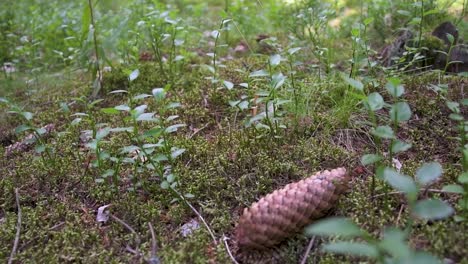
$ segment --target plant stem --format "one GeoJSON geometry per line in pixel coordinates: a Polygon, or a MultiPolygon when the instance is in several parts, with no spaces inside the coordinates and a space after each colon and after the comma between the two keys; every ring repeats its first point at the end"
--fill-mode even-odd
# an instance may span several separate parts
{"type": "Polygon", "coordinates": [[[88,0],[88,4],[90,9],[90,12],[91,24],[93,28],[93,37],[94,45],[96,60],[95,66],[96,66],[97,73],[98,87],[94,87],[93,93],[92,97],[96,97],[98,94],[102,86],[102,73],[100,67],[100,60],[98,50],[97,31],[94,18],[94,12],[92,2],[92,0],[88,0]]]}

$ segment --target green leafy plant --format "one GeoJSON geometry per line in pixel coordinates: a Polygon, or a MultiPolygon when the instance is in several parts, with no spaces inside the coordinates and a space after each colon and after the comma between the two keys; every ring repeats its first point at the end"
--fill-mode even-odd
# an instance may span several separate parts
{"type": "Polygon", "coordinates": [[[306,234],[310,236],[316,235],[321,236],[354,239],[351,241],[340,241],[326,244],[321,248],[327,252],[367,258],[380,263],[440,263],[440,260],[428,253],[411,249],[407,242],[412,232],[414,220],[419,219],[425,221],[432,221],[446,218],[454,212],[450,205],[438,199],[430,199],[418,200],[418,194],[423,187],[437,180],[442,174],[442,169],[440,164],[436,162],[424,163],[417,171],[414,179],[406,175],[401,174],[394,169],[389,167],[383,169],[383,177],[386,182],[394,188],[405,195],[409,211],[409,218],[406,222],[405,229],[401,230],[395,227],[385,229],[382,234],[382,238],[376,238],[355,224],[349,219],[340,217],[325,219],[313,224],[306,228],[306,234]]]}
{"type": "MultiPolygon", "coordinates": [[[[404,94],[404,87],[398,78],[389,78],[385,87],[387,92],[392,98],[394,102],[393,104],[386,103],[383,96],[378,92],[373,92],[366,95],[363,84],[360,81],[346,77],[343,77],[346,82],[358,91],[357,97],[361,98],[364,106],[369,116],[372,125],[371,134],[373,135],[377,148],[377,152],[363,155],[361,158],[361,162],[364,166],[368,166],[374,164],[379,173],[385,159],[383,145],[383,141],[389,141],[388,158],[387,160],[388,164],[392,164],[396,154],[403,152],[411,148],[411,144],[397,138],[397,132],[401,123],[408,121],[411,117],[411,110],[407,102],[401,99],[404,94]],[[381,122],[377,117],[377,112],[385,108],[389,108],[389,118],[382,120],[389,124],[378,124],[381,122]]],[[[373,174],[369,193],[373,196],[375,192],[375,177],[373,174]]],[[[378,172],[377,177],[382,178],[378,172]]]]}
{"type": "Polygon", "coordinates": [[[52,169],[56,164],[56,158],[54,148],[52,147],[45,141],[44,136],[52,131],[48,131],[46,127],[39,127],[34,124],[34,114],[28,111],[27,111],[6,99],[7,98],[0,98],[0,103],[6,104],[8,108],[7,113],[15,115],[19,117],[22,121],[20,125],[15,128],[15,133],[19,135],[21,134],[30,133],[31,136],[26,137],[24,142],[20,142],[20,144],[35,144],[35,152],[40,155],[42,162],[43,167],[47,170],[52,169]]]}
{"type": "Polygon", "coordinates": [[[456,139],[460,144],[459,148],[462,156],[461,160],[462,166],[462,170],[460,174],[457,178],[457,183],[444,186],[442,190],[449,192],[457,193],[462,195],[462,199],[459,199],[458,205],[462,212],[462,214],[455,216],[455,220],[460,221],[467,221],[468,217],[468,121],[461,113],[463,107],[468,107],[468,99],[463,99],[461,103],[450,101],[445,102],[452,113],[448,117],[458,123],[458,127],[459,135],[456,139]]]}

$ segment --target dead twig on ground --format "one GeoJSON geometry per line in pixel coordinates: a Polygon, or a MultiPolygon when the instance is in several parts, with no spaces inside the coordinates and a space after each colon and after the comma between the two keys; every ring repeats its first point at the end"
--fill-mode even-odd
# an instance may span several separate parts
{"type": "Polygon", "coordinates": [[[190,139],[193,138],[193,137],[204,129],[208,127],[209,124],[205,124],[204,126],[200,128],[195,130],[188,138],[190,139]]]}
{"type": "Polygon", "coordinates": [[[231,251],[228,243],[226,242],[230,239],[223,234],[222,240],[223,240],[225,247],[233,263],[238,264],[239,264],[234,257],[231,251]]]}
{"type": "Polygon", "coordinates": [[[152,239],[151,255],[148,261],[148,263],[153,264],[160,264],[160,261],[156,254],[157,250],[157,245],[155,233],[153,228],[152,224],[148,222],[148,224],[150,231],[152,239]]]}
{"type": "Polygon", "coordinates": [[[405,206],[403,205],[401,205],[401,207],[399,211],[399,213],[395,223],[395,226],[399,226],[398,225],[400,219],[405,206]]]}
{"type": "Polygon", "coordinates": [[[22,218],[22,214],[20,205],[19,194],[18,188],[15,188],[15,192],[17,208],[18,212],[17,221],[16,233],[13,248],[9,257],[8,264],[14,263],[13,262],[13,260],[15,256],[19,243],[20,236],[21,230],[22,218]]]}
{"type": "Polygon", "coordinates": [[[313,247],[315,239],[315,236],[313,236],[310,240],[301,262],[301,264],[306,264],[308,257],[310,254],[310,252],[313,247]]]}
{"type": "Polygon", "coordinates": [[[110,217],[122,225],[132,233],[136,236],[135,242],[136,242],[135,248],[134,250],[132,249],[127,245],[126,250],[127,248],[127,251],[131,252],[136,255],[141,256],[141,255],[139,252],[138,248],[141,242],[140,236],[138,234],[131,226],[119,218],[112,214],[110,214],[110,217]]]}
{"type": "Polygon", "coordinates": [[[203,223],[207,229],[212,238],[214,245],[217,245],[217,241],[213,231],[211,229],[208,224],[203,217],[196,209],[196,208],[189,203],[186,198],[182,195],[176,190],[172,187],[171,186],[171,190],[179,196],[179,198],[183,200],[191,209],[203,223]]]}

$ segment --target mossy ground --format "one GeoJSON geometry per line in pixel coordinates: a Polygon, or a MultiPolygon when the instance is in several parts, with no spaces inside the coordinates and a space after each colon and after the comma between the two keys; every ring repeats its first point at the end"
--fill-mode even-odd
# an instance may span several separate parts
{"type": "MultiPolygon", "coordinates": [[[[19,190],[22,224],[15,263],[143,263],[151,256],[152,238],[148,222],[154,227],[157,244],[157,255],[163,263],[229,263],[230,259],[221,240],[224,235],[231,237],[236,222],[243,209],[266,194],[318,171],[345,166],[352,176],[352,186],[330,214],[349,217],[378,238],[387,226],[403,227],[408,218],[407,207],[401,195],[391,195],[388,199],[370,194],[370,187],[374,168],[362,168],[359,157],[376,149],[365,110],[338,73],[324,74],[322,65],[310,54],[304,55],[303,64],[296,66],[296,91],[282,91],[282,96],[295,102],[285,105],[283,121],[287,128],[279,132],[276,138],[244,125],[252,110],[238,111],[228,103],[245,95],[252,97],[268,85],[259,81],[247,89],[236,86],[232,90],[222,89],[205,78],[210,74],[194,64],[210,63],[208,58],[191,54],[191,63],[182,66],[172,79],[163,78],[157,64],[152,62],[117,67],[105,76],[100,102],[95,109],[89,110],[75,98],[90,95],[89,74],[65,71],[37,76],[16,73],[10,78],[0,77],[0,97],[6,97],[34,114],[33,123],[37,128],[53,122],[55,131],[45,139],[52,152],[52,159],[43,159],[33,149],[8,157],[4,156],[6,147],[24,138],[24,134],[16,135],[13,130],[23,122],[0,104],[0,261],[8,259],[16,236],[17,207],[15,200],[15,187],[19,190]],[[170,111],[188,126],[176,133],[170,143],[187,150],[176,162],[173,169],[178,175],[178,192],[194,195],[188,201],[199,211],[215,234],[219,244],[214,245],[208,232],[191,209],[171,192],[160,187],[161,179],[135,171],[132,166],[123,166],[117,182],[96,183],[101,171],[88,165],[96,157],[80,144],[80,132],[91,127],[85,122],[72,126],[73,113],[88,112],[96,121],[118,126],[122,120],[102,113],[99,109],[127,103],[130,97],[143,93],[150,94],[152,88],[165,86],[169,81],[172,86],[168,94],[168,99],[179,101],[183,107],[170,111]],[[131,227],[135,233],[113,219],[103,224],[96,221],[97,208],[110,203],[110,212],[131,227]],[[181,226],[193,219],[200,222],[200,228],[186,238],[182,236],[181,226]],[[128,74],[138,68],[141,75],[133,82],[128,82],[128,74]],[[106,94],[116,89],[126,89],[130,95],[106,94]],[[145,183],[131,190],[135,182],[132,174],[145,183]],[[71,112],[63,111],[59,103],[68,103],[71,112]]],[[[441,96],[430,89],[430,84],[448,83],[446,98],[454,100],[465,98],[466,78],[429,72],[401,76],[406,92],[404,97],[410,105],[413,113],[411,120],[400,127],[398,137],[414,144],[412,148],[396,157],[403,165],[403,172],[411,176],[423,162],[437,160],[444,166],[444,176],[433,188],[439,188],[447,183],[453,183],[460,172],[460,155],[458,150],[456,124],[448,118],[450,112],[441,96]]],[[[442,221],[416,222],[409,242],[413,248],[429,251],[442,259],[446,258],[462,263],[468,262],[468,226],[449,218],[442,221]]],[[[262,49],[254,40],[260,29],[250,26],[251,33],[244,32],[254,51],[223,62],[227,66],[219,69],[219,77],[237,84],[247,81],[249,72],[265,67],[268,56],[255,54],[262,49]]],[[[299,233],[271,251],[238,257],[246,263],[298,263],[302,258],[310,239],[299,233]]],[[[356,263],[362,260],[324,253],[319,250],[322,239],[317,238],[307,263],[356,263]]],[[[330,48],[335,48],[337,70],[349,56],[349,37],[347,32],[336,32],[338,39],[329,39],[330,48]]],[[[120,135],[113,135],[104,145],[106,149],[118,152],[121,147],[130,144],[130,139],[120,135]]],[[[428,192],[424,196],[441,197],[456,207],[457,196],[428,192]]],[[[283,28],[278,32],[267,32],[278,36],[279,42],[286,47],[288,40],[283,28]]],[[[376,76],[377,90],[385,94],[385,76],[376,76]]],[[[246,16],[239,23],[259,24],[261,16],[246,16]]],[[[377,181],[377,195],[385,188],[381,181],[377,181]]],[[[352,24],[353,17],[345,17],[343,23],[352,24]]],[[[235,45],[241,37],[235,35],[230,44],[235,45]]],[[[211,13],[199,20],[209,19],[212,25],[211,13]]],[[[378,115],[384,120],[387,113],[383,111],[378,115]]],[[[153,102],[147,102],[153,108],[159,107],[153,102]]],[[[279,19],[271,25],[281,24],[283,20],[279,19]]],[[[286,74],[288,67],[282,64],[282,69],[286,74]]],[[[203,13],[205,9],[189,11],[203,13]]]]}
{"type": "MultiPolygon", "coordinates": [[[[157,255],[166,263],[225,263],[229,260],[222,243],[215,247],[203,226],[186,239],[180,236],[180,226],[197,216],[184,203],[171,201],[174,197],[170,192],[159,188],[158,182],[134,192],[126,191],[125,179],[116,189],[108,185],[95,183],[96,171],[84,169],[81,161],[77,159],[79,130],[69,124],[70,118],[59,110],[58,102],[69,100],[68,93],[80,88],[66,89],[62,87],[39,90],[30,100],[49,94],[47,109],[38,102],[28,107],[38,116],[34,120],[39,124],[56,123],[57,130],[47,142],[56,152],[55,163],[44,163],[32,150],[10,158],[2,157],[1,176],[1,222],[0,259],[7,259],[16,233],[17,209],[15,203],[14,187],[19,189],[23,221],[17,260],[23,262],[34,260],[44,263],[71,262],[140,262],[151,251],[151,238],[148,223],[154,225],[158,243],[157,255]],[[103,224],[95,222],[96,208],[106,204],[112,204],[110,209],[113,214],[123,220],[138,233],[138,238],[122,225],[114,221],[103,224]],[[128,251],[126,247],[137,248],[143,256],[138,256],[128,251]]],[[[407,218],[405,205],[397,194],[388,200],[372,197],[368,190],[371,172],[359,170],[359,157],[374,148],[366,127],[356,120],[364,118],[357,105],[346,124],[337,123],[333,115],[341,106],[325,107],[327,99],[313,98],[318,102],[315,120],[301,120],[296,125],[292,122],[281,138],[255,138],[254,131],[243,127],[241,122],[232,124],[235,113],[227,103],[232,94],[225,91],[214,91],[202,79],[193,89],[178,93],[184,106],[179,113],[186,123],[198,128],[206,126],[195,135],[188,129],[174,139],[174,144],[187,149],[175,168],[179,176],[179,191],[195,195],[190,201],[201,213],[219,239],[223,234],[230,235],[242,209],[266,194],[290,182],[298,180],[318,170],[344,166],[353,174],[353,186],[341,200],[334,214],[349,216],[357,223],[378,236],[385,226],[402,226],[407,218]],[[200,93],[208,96],[209,105],[204,105],[200,93]],[[317,119],[328,126],[315,124],[317,119]]],[[[437,160],[443,163],[445,173],[442,182],[452,183],[459,169],[456,143],[451,139],[456,133],[454,124],[446,118],[448,114],[443,102],[436,94],[427,90],[428,83],[436,80],[429,74],[405,80],[407,96],[415,117],[402,128],[401,136],[414,144],[412,150],[398,158],[404,164],[405,172],[412,175],[419,164],[425,161],[437,160]]],[[[413,246],[459,261],[466,260],[466,225],[449,219],[444,221],[427,223],[417,222],[411,241],[413,246]]],[[[301,258],[308,241],[304,236],[300,235],[287,241],[276,250],[251,259],[295,263],[301,258]]],[[[458,98],[463,91],[456,88],[466,85],[466,80],[450,76],[449,97],[458,98]]],[[[335,263],[339,260],[344,262],[352,260],[315,251],[313,260],[323,263],[335,263]]],[[[13,129],[19,122],[9,117],[4,122],[5,130],[13,129]]],[[[104,104],[117,105],[122,98],[105,98],[104,104]]],[[[3,139],[2,154],[7,145],[17,137],[3,139]]],[[[112,140],[109,144],[117,149],[122,141],[112,140]]],[[[441,194],[444,199],[454,201],[453,196],[441,194]]],[[[95,111],[97,119],[103,114],[95,111]]]]}

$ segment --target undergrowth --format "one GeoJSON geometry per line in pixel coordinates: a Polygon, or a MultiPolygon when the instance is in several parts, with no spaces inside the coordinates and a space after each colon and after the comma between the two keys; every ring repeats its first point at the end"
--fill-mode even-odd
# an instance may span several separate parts
{"type": "Polygon", "coordinates": [[[0,11],[0,62],[5,63],[0,80],[0,259],[16,263],[29,262],[52,263],[73,262],[96,263],[227,263],[233,260],[226,249],[236,251],[233,230],[243,209],[272,191],[321,170],[345,166],[352,177],[351,187],[329,214],[342,217],[317,223],[271,250],[241,259],[248,263],[333,263],[356,263],[368,260],[387,263],[419,257],[436,262],[442,260],[463,263],[467,261],[467,166],[466,73],[448,74],[451,63],[448,59],[442,69],[425,71],[420,57],[436,53],[424,52],[424,47],[407,47],[405,55],[394,66],[383,66],[378,59],[379,49],[401,26],[414,31],[418,45],[424,46],[433,27],[444,21],[453,21],[459,29],[459,39],[465,38],[467,1],[397,1],[391,4],[383,1],[298,1],[290,4],[277,1],[134,1],[90,1],[88,6],[59,2],[28,4],[24,1],[5,1],[8,8],[0,11]],[[95,24],[89,19],[91,3],[94,12],[95,24]],[[313,248],[308,251],[307,246],[312,239],[313,248]],[[350,241],[340,241],[348,235],[350,241]]]}

